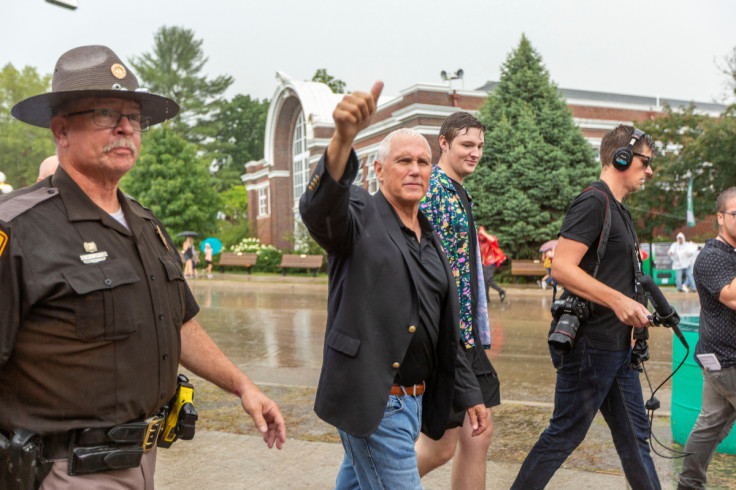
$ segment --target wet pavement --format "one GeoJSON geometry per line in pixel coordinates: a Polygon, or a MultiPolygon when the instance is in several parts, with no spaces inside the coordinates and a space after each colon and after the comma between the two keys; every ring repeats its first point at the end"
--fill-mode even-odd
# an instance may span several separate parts
{"type": "MultiPolygon", "coordinates": [[[[200,380],[195,381],[200,419],[196,440],[177,443],[170,451],[160,450],[156,485],[161,488],[331,488],[343,453],[333,428],[319,420],[310,408],[319,376],[326,311],[326,278],[218,275],[214,279],[189,281],[202,310],[197,319],[232,360],[280,404],[287,417],[290,439],[283,451],[268,450],[253,431],[234,399],[200,380]],[[181,474],[188,474],[182,483],[181,474]]],[[[522,460],[551,415],[555,376],[545,342],[550,318],[551,292],[512,284],[502,305],[494,295],[490,304],[493,349],[488,353],[501,379],[503,405],[494,411],[495,429],[489,457],[488,488],[509,488],[522,460]]],[[[548,488],[569,488],[571,481],[583,488],[625,488],[625,482],[605,424],[594,423],[589,439],[568,460],[548,488]]],[[[672,371],[672,332],[666,328],[651,329],[650,349],[651,360],[646,364],[649,376],[655,387],[672,371]]],[[[664,444],[672,445],[668,419],[670,407],[671,383],[667,383],[656,394],[662,405],[655,423],[655,434],[664,444]]],[[[681,315],[698,314],[697,294],[678,294],[673,291],[665,294],[681,315]]],[[[425,488],[450,488],[450,468],[449,464],[424,478],[425,488]]],[[[671,461],[654,456],[664,488],[672,488],[672,479],[679,467],[671,461]]],[[[736,456],[726,456],[725,466],[736,464],[736,456]]],[[[649,395],[646,379],[642,378],[646,399],[649,395]]]]}

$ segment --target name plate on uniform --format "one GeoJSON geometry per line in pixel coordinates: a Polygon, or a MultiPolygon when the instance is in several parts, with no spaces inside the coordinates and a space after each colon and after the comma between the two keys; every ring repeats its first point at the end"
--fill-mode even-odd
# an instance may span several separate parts
{"type": "Polygon", "coordinates": [[[92,264],[102,262],[106,260],[109,254],[105,251],[80,255],[80,258],[84,264],[92,264]]]}

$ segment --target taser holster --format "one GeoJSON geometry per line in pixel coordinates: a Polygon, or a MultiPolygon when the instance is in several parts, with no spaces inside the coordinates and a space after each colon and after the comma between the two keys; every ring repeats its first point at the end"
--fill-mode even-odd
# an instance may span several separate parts
{"type": "Polygon", "coordinates": [[[168,413],[166,418],[164,427],[158,439],[157,446],[164,448],[169,448],[177,439],[188,440],[193,439],[195,431],[195,426],[198,416],[193,404],[193,387],[185,375],[179,373],[177,390],[168,405],[168,413]]]}

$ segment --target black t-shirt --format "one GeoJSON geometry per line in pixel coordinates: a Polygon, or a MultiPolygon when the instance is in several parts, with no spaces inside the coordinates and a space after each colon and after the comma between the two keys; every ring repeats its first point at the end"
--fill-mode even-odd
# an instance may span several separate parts
{"type": "MultiPolygon", "coordinates": [[[[625,205],[616,201],[607,185],[600,180],[590,186],[598,190],[589,189],[583,192],[574,200],[563,222],[560,233],[562,237],[582,243],[590,247],[579,264],[581,268],[592,276],[595,270],[597,250],[608,204],[611,215],[611,225],[605,255],[602,260],[596,277],[599,281],[629,297],[634,298],[634,273],[636,264],[636,237],[630,214],[625,205]]],[[[578,338],[586,337],[592,347],[607,350],[617,350],[630,348],[631,327],[622,323],[611,309],[591,302],[591,312],[587,321],[581,323],[578,338]]]]}

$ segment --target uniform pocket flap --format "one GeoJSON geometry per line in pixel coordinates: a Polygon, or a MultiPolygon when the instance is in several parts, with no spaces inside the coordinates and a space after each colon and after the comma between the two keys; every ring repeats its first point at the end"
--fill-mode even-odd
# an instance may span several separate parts
{"type": "Polygon", "coordinates": [[[77,294],[82,295],[95,291],[113,288],[124,284],[128,284],[136,282],[140,280],[128,261],[123,259],[116,259],[95,264],[85,265],[66,270],[62,273],[67,282],[77,294]]]}
{"type": "Polygon", "coordinates": [[[328,336],[327,341],[328,346],[353,358],[358,352],[360,345],[360,339],[351,336],[339,330],[333,329],[328,336]]]}
{"type": "Polygon", "coordinates": [[[184,280],[181,264],[170,258],[166,257],[160,257],[160,261],[161,261],[166,271],[169,282],[177,279],[184,280]]]}

